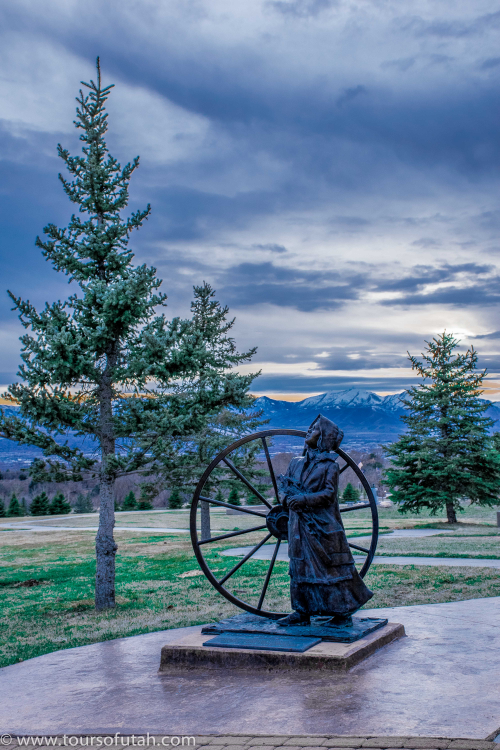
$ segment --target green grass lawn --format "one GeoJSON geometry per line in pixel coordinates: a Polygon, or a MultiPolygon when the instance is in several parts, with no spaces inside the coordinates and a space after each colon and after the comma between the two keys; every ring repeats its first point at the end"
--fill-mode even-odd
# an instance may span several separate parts
{"type": "MultiPolygon", "coordinates": [[[[126,636],[213,621],[240,611],[216,593],[199,569],[187,535],[138,534],[131,531],[117,532],[119,550],[117,556],[117,608],[111,612],[97,613],[93,610],[94,550],[94,532],[61,530],[56,532],[0,531],[0,665],[4,666],[56,650],[126,636]]],[[[450,601],[500,595],[500,571],[492,569],[373,565],[366,580],[375,593],[369,607],[396,606],[450,601]]],[[[269,564],[265,561],[250,561],[231,578],[232,590],[241,598],[256,602],[269,564]]],[[[289,611],[287,563],[281,562],[276,565],[264,606],[277,611],[289,611]]],[[[218,551],[234,545],[234,539],[210,548],[210,567],[220,576],[235,564],[236,559],[220,555],[218,551]]],[[[215,525],[228,528],[240,527],[241,516],[221,516],[215,525]]],[[[247,545],[260,538],[257,533],[244,538],[247,545]]],[[[146,525],[143,518],[138,525],[146,525]]]]}

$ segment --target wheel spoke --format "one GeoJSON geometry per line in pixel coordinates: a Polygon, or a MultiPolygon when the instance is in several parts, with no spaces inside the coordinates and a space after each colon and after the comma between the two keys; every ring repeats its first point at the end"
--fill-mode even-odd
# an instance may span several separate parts
{"type": "Polygon", "coordinates": [[[221,540],[240,535],[246,534],[267,528],[264,524],[263,526],[255,527],[248,529],[244,530],[236,531],[222,535],[198,542],[199,545],[210,543],[221,540]]]}
{"type": "Polygon", "coordinates": [[[271,510],[272,506],[268,501],[244,476],[230,460],[226,456],[222,459],[231,470],[261,501],[264,504],[271,510]]]}
{"type": "Polygon", "coordinates": [[[262,606],[267,590],[268,586],[274,566],[281,542],[279,539],[276,544],[275,548],[269,567],[264,584],[258,604],[256,609],[261,610],[262,606]]]}
{"type": "Polygon", "coordinates": [[[343,508],[339,508],[341,513],[354,511],[370,507],[370,503],[362,503],[364,504],[359,504],[351,506],[347,506],[343,508]]]}
{"type": "Polygon", "coordinates": [[[256,551],[271,538],[272,534],[270,533],[257,545],[228,573],[219,581],[219,585],[223,585],[227,579],[233,575],[250,557],[254,555],[256,551]]]}
{"type": "Polygon", "coordinates": [[[359,551],[369,554],[370,550],[352,543],[348,543],[350,547],[359,551]]]}
{"type": "Polygon", "coordinates": [[[203,496],[200,496],[200,500],[223,507],[232,510],[236,509],[241,512],[248,514],[255,515],[266,519],[266,513],[259,511],[250,510],[245,506],[237,506],[203,496]]]}
{"type": "Polygon", "coordinates": [[[266,438],[262,438],[262,441],[267,462],[269,471],[271,478],[277,502],[279,503],[279,496],[277,484],[274,471],[271,460],[267,443],[266,438]]]}

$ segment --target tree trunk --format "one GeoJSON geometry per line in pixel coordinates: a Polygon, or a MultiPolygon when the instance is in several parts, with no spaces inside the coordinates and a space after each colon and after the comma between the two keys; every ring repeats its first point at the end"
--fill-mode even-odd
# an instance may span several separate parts
{"type": "Polygon", "coordinates": [[[456,524],[457,522],[457,518],[453,503],[449,502],[446,505],[447,519],[448,523],[452,524],[456,524]]]}
{"type": "Polygon", "coordinates": [[[99,389],[100,413],[99,433],[101,448],[100,503],[99,526],[96,538],[96,572],[95,605],[97,610],[115,607],[115,556],[117,548],[113,535],[114,523],[114,490],[115,478],[108,465],[108,458],[115,454],[115,443],[112,408],[112,399],[113,395],[112,382],[113,368],[116,362],[116,355],[111,351],[107,357],[107,363],[99,389]]]}
{"type": "Polygon", "coordinates": [[[100,610],[115,607],[115,556],[117,548],[113,535],[114,521],[114,479],[106,476],[101,476],[100,489],[100,505],[99,526],[96,538],[96,571],[95,604],[96,609],[100,610]]]}
{"type": "Polygon", "coordinates": [[[201,500],[200,504],[201,526],[201,540],[203,541],[211,539],[210,514],[210,504],[201,500]]]}

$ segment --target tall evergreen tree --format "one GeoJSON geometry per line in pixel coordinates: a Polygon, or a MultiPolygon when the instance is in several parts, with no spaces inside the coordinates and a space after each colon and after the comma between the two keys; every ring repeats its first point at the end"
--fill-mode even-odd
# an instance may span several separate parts
{"type": "Polygon", "coordinates": [[[391,489],[391,499],[399,504],[399,511],[417,513],[426,508],[434,515],[445,507],[448,523],[457,523],[456,510],[462,510],[463,501],[490,506],[499,504],[500,482],[500,457],[488,432],[494,421],[483,416],[488,404],[480,399],[482,382],[487,371],[477,371],[477,354],[472,347],[464,354],[454,353],[459,341],[446,332],[427,343],[422,362],[409,354],[412,367],[423,380],[420,384],[409,389],[407,398],[403,402],[409,413],[402,418],[409,430],[396,442],[385,448],[393,463],[386,471],[386,483],[391,489]]]}
{"type": "Polygon", "coordinates": [[[22,516],[22,511],[18,499],[14,493],[11,498],[7,512],[7,516],[11,517],[18,516],[22,516]]]}
{"type": "Polygon", "coordinates": [[[49,498],[44,490],[42,493],[34,497],[31,504],[30,509],[31,515],[36,516],[42,516],[49,515],[50,511],[50,507],[49,498]]]}
{"type": "Polygon", "coordinates": [[[50,223],[45,229],[46,240],[36,239],[46,259],[76,284],[76,292],[66,300],[47,305],[40,313],[28,302],[11,294],[23,325],[33,333],[22,336],[22,364],[19,371],[21,382],[9,387],[10,396],[20,407],[20,417],[0,417],[0,436],[42,448],[45,459],[36,461],[29,471],[35,481],[80,481],[84,475],[98,474],[100,485],[100,513],[96,544],[96,609],[115,606],[114,488],[116,477],[148,466],[153,446],[179,435],[196,434],[212,416],[228,405],[239,407],[247,401],[247,388],[253,377],[227,371],[234,359],[229,351],[213,351],[197,324],[176,318],[170,321],[155,311],[165,303],[166,296],[158,292],[161,283],[152,267],[133,265],[133,253],[127,248],[131,232],[140,228],[150,214],[149,206],[122,219],[120,212],[127,207],[129,181],[139,162],[139,158],[122,168],[108,151],[105,140],[108,125],[105,105],[113,86],[102,86],[98,60],[96,82],[82,83],[88,93],[79,92],[76,125],[81,133],[82,155],[73,156],[60,145],[57,149],[71,176],[71,180],[60,177],[64,190],[85,217],[73,216],[65,230],[50,223]],[[98,445],[99,461],[62,441],[59,437],[70,429],[78,436],[88,436],[98,445]]]}

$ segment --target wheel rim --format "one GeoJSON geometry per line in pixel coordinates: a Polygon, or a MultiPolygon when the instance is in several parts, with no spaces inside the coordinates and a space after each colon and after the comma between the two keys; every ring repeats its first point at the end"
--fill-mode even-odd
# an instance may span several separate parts
{"type": "MultiPolygon", "coordinates": [[[[263,605],[282,540],[276,540],[272,557],[264,578],[263,586],[257,607],[240,599],[224,587],[224,583],[228,580],[270,540],[273,535],[267,529],[265,513],[252,510],[252,506],[236,506],[242,512],[254,517],[260,525],[244,530],[218,535],[207,540],[200,540],[197,527],[197,514],[201,502],[206,502],[212,507],[235,508],[227,503],[223,503],[204,495],[203,490],[213,471],[222,463],[244,484],[249,488],[269,507],[274,507],[231,462],[229,455],[247,443],[257,440],[261,441],[275,495],[278,499],[278,489],[269,451],[267,439],[276,436],[290,436],[305,438],[306,432],[301,430],[283,429],[269,429],[246,436],[230,445],[218,454],[206,469],[194,492],[190,514],[190,533],[194,551],[199,564],[207,579],[222,596],[238,607],[248,612],[273,619],[281,617],[287,613],[275,612],[263,609],[263,605]],[[220,580],[216,578],[206,561],[203,552],[205,547],[218,541],[251,533],[262,530],[264,538],[227,573],[220,580]]],[[[340,507],[341,514],[370,508],[372,528],[370,548],[365,548],[348,541],[350,548],[367,555],[359,571],[361,577],[365,576],[372,562],[377,544],[379,527],[377,506],[373,493],[365,476],[354,460],[346,452],[339,448],[334,452],[346,463],[340,469],[340,474],[351,468],[360,481],[366,493],[368,500],[353,506],[340,507]]]]}

